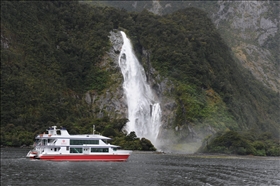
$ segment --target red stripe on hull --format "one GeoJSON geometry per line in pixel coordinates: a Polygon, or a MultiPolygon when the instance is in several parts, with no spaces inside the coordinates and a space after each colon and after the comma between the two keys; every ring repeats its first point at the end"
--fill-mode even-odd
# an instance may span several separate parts
{"type": "Polygon", "coordinates": [[[82,154],[84,155],[43,155],[38,159],[45,160],[62,161],[125,161],[128,159],[129,155],[86,155],[82,154]]]}

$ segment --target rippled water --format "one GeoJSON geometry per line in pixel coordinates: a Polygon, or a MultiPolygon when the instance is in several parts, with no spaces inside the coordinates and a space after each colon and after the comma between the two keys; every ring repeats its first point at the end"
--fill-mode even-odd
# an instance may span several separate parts
{"type": "Polygon", "coordinates": [[[280,158],[271,157],[225,156],[219,156],[164,154],[142,153],[133,152],[127,162],[58,162],[34,160],[26,159],[25,156],[29,149],[11,148],[1,148],[1,186],[14,185],[35,185],[46,186],[67,185],[72,186],[83,185],[137,185],[141,186],[192,185],[255,185],[280,185],[280,158]]]}

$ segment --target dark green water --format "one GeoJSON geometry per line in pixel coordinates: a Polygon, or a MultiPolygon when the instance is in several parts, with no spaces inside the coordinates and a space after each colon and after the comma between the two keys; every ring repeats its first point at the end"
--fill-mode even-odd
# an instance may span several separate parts
{"type": "Polygon", "coordinates": [[[13,148],[1,148],[1,186],[15,185],[46,186],[58,186],[62,185],[77,186],[98,185],[135,186],[144,186],[189,185],[197,186],[202,185],[226,185],[250,185],[254,186],[259,185],[280,185],[280,158],[264,157],[204,156],[196,156],[173,154],[163,154],[141,153],[134,152],[126,162],[58,162],[34,160],[26,159],[25,156],[29,149],[13,148]]]}

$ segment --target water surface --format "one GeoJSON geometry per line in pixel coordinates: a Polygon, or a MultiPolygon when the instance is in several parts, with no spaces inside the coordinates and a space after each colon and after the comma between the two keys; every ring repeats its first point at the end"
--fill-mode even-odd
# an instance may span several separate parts
{"type": "Polygon", "coordinates": [[[280,185],[280,157],[259,157],[237,156],[216,156],[194,155],[172,154],[161,154],[133,152],[127,162],[58,162],[35,160],[26,159],[25,156],[29,149],[15,148],[1,148],[1,186],[16,185],[32,185],[49,186],[64,185],[75,186],[79,185],[83,186],[90,185],[108,185],[133,186],[137,185],[141,186],[192,185],[196,186],[203,185],[280,185]]]}

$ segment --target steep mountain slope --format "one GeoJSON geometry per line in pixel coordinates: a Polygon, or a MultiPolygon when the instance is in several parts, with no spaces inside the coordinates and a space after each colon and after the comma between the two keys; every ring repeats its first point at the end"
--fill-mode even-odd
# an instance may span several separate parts
{"type": "Polygon", "coordinates": [[[280,15],[279,8],[279,2],[257,1],[245,1],[237,3],[235,2],[228,3],[222,2],[218,2],[219,8],[218,12],[213,17],[216,26],[220,31],[236,56],[242,64],[244,66],[251,71],[254,76],[263,83],[275,91],[280,91],[280,87],[279,66],[280,62],[279,53],[279,44],[280,38],[279,21],[280,15]]]}
{"type": "Polygon", "coordinates": [[[279,73],[280,69],[279,46],[280,40],[279,21],[280,17],[279,6],[279,1],[208,1],[127,1],[120,3],[110,1],[108,2],[104,1],[101,3],[111,6],[124,8],[130,11],[141,11],[145,9],[156,14],[162,15],[171,13],[180,9],[188,7],[195,7],[204,10],[212,20],[222,36],[235,55],[236,59],[246,68],[250,70],[255,77],[265,85],[278,93],[280,89],[280,80],[279,73]]]}
{"type": "Polygon", "coordinates": [[[229,129],[234,130],[244,130],[252,128],[265,131],[271,131],[276,137],[279,132],[279,119],[278,115],[279,103],[278,95],[261,85],[253,76],[234,61],[231,52],[220,36],[212,22],[203,11],[193,8],[184,9],[165,16],[159,16],[146,11],[139,13],[129,13],[125,11],[107,7],[93,7],[75,2],[1,2],[2,12],[1,39],[1,145],[14,145],[31,144],[33,135],[51,125],[55,124],[67,127],[71,133],[89,132],[94,123],[98,131],[113,137],[122,145],[127,141],[128,147],[138,149],[140,142],[132,142],[137,138],[132,134],[125,138],[120,132],[126,121],[126,106],[122,97],[123,93],[121,88],[122,78],[116,61],[119,51],[112,48],[112,31],[116,29],[125,31],[132,41],[136,53],[144,67],[150,84],[161,101],[164,115],[162,119],[162,138],[175,143],[182,141],[201,139],[207,133],[213,133],[217,130],[229,129]]]}
{"type": "MultiPolygon", "coordinates": [[[[155,16],[144,11],[139,14],[135,19],[138,26],[135,30],[130,31],[131,37],[136,40],[135,47],[144,47],[150,54],[150,60],[152,65],[162,76],[166,76],[175,80],[174,84],[178,83],[175,89],[177,93],[172,95],[177,100],[178,106],[177,121],[174,122],[178,125],[186,125],[190,122],[194,124],[199,122],[205,124],[205,119],[214,115],[208,111],[214,109],[209,107],[209,102],[207,103],[207,96],[211,95],[211,90],[214,90],[213,96],[216,92],[222,100],[227,105],[229,114],[234,116],[234,120],[238,123],[238,128],[243,129],[256,127],[266,130],[271,127],[272,131],[278,128],[278,118],[277,114],[273,116],[269,114],[273,110],[277,111],[278,106],[272,102],[279,102],[278,98],[276,94],[264,88],[254,79],[250,73],[240,67],[232,58],[230,50],[225,44],[213,25],[204,12],[198,10],[193,8],[180,10],[172,14],[161,17],[155,16]],[[196,97],[194,100],[191,99],[192,95],[196,97]],[[269,121],[270,125],[266,125],[269,121]]],[[[235,126],[228,120],[226,124],[230,125],[235,126]]],[[[214,123],[219,123],[217,117],[214,123]]]]}

